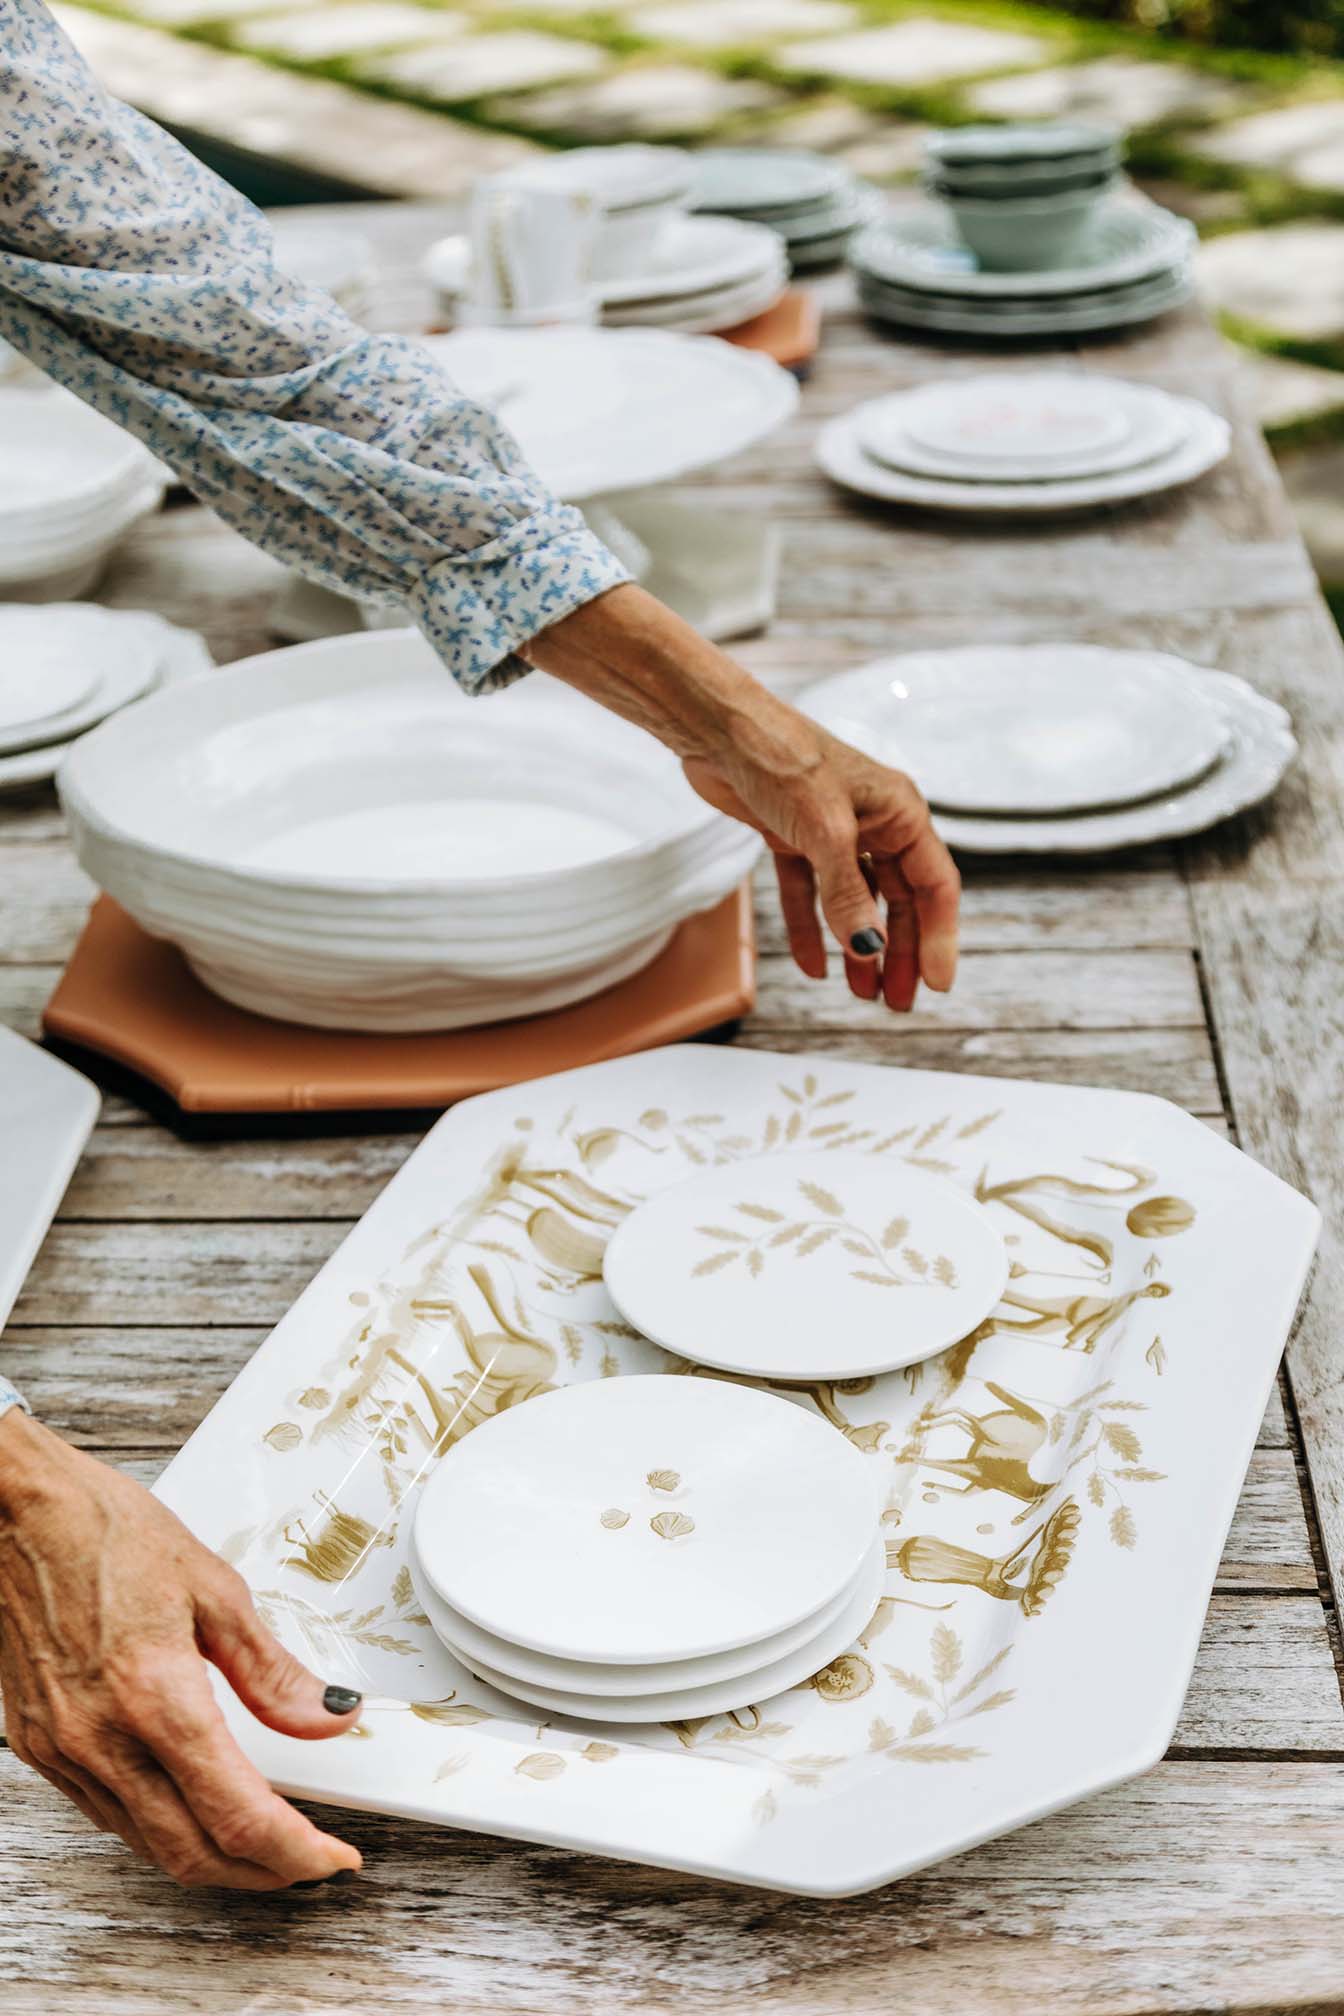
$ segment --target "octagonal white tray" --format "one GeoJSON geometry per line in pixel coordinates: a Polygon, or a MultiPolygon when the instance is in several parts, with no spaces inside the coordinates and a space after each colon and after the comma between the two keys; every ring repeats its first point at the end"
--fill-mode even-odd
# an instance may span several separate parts
{"type": "MultiPolygon", "coordinates": [[[[803,1893],[834,1896],[870,1888],[1125,1779],[1158,1761],[1179,1715],[1223,1541],[1318,1233],[1313,1206],[1178,1109],[1147,1096],[927,1073],[691,1045],[616,1061],[470,1100],[439,1122],[174,1460],[157,1488],[166,1502],[244,1573],[275,1630],[325,1678],[362,1687],[367,1707],[354,1733],[308,1744],[263,1730],[220,1684],[224,1709],[250,1756],[289,1793],[803,1893]],[[802,1143],[849,1148],[935,1170],[980,1199],[1003,1230],[1014,1265],[1002,1303],[977,1332],[941,1357],[901,1373],[792,1390],[867,1454],[885,1489],[888,1578],[878,1610],[854,1646],[806,1684],[743,1712],[670,1725],[601,1728],[540,1715],[471,1678],[440,1645],[418,1608],[405,1558],[413,1495],[441,1451],[493,1412],[566,1380],[652,1370],[701,1377],[621,1324],[600,1283],[604,1240],[637,1200],[699,1168],[802,1143]]],[[[847,1222],[844,1197],[808,1199],[809,1228],[775,1245],[744,1184],[737,1220],[766,1267],[805,1268],[822,1244],[882,1234],[847,1222]]],[[[874,1283],[874,1321],[899,1321],[899,1296],[874,1283]]]]}

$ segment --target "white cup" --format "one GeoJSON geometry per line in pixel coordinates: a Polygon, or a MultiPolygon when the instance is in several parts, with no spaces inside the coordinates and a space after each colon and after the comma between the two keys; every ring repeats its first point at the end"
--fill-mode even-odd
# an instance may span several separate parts
{"type": "Polygon", "coordinates": [[[602,213],[586,192],[547,185],[520,168],[479,179],[472,189],[469,226],[470,266],[468,289],[459,312],[460,321],[499,326],[524,326],[548,323],[589,323],[596,321],[599,307],[592,285],[593,254],[602,213]]]}

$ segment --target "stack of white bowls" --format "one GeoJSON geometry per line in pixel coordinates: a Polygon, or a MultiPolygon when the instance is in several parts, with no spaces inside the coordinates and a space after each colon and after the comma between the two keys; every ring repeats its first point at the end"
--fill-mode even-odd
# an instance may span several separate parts
{"type": "Polygon", "coordinates": [[[94,584],[115,547],[138,521],[159,507],[164,490],[162,470],[136,440],[61,388],[15,383],[0,394],[0,599],[17,598],[26,601],[68,600],[83,594],[94,584]]]}
{"type": "Polygon", "coordinates": [[[81,865],[150,932],[177,944],[206,986],[243,1008],[308,1026],[385,1031],[445,1029],[525,1016],[569,1004],[617,983],[656,958],[681,920],[716,904],[750,872],[760,847],[756,834],[714,812],[691,791],[675,758],[651,737],[539,674],[485,699],[463,697],[418,632],[384,631],[326,640],[238,663],[195,689],[167,690],[126,711],[75,747],[58,781],[81,865]]]}

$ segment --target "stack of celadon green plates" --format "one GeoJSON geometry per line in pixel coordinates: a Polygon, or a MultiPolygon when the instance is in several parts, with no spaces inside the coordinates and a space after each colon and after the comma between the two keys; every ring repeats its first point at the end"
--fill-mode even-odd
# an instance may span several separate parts
{"type": "MultiPolygon", "coordinates": [[[[995,245],[1004,240],[993,267],[985,262],[991,242],[977,229],[978,253],[964,234],[967,219],[942,195],[902,204],[855,236],[848,253],[864,308],[879,321],[906,328],[995,339],[1076,335],[1143,323],[1187,301],[1193,289],[1192,256],[1196,236],[1191,225],[1118,182],[1098,199],[1065,250],[1034,264],[1016,263],[1009,241],[1014,220],[995,204],[995,245]]],[[[1045,198],[1025,198],[1017,221],[1041,244],[1039,206],[1045,198]]],[[[978,224],[984,226],[983,205],[975,204],[978,224]]]]}
{"type": "Polygon", "coordinates": [[[793,272],[812,270],[840,261],[854,233],[882,213],[886,203],[880,192],[858,179],[844,163],[805,149],[715,148],[695,154],[696,177],[690,202],[695,210],[771,227],[782,240],[793,272]]]}

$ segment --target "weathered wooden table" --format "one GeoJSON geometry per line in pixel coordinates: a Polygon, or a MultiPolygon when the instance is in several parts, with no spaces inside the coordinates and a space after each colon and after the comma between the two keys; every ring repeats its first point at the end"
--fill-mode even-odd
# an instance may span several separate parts
{"type": "MultiPolygon", "coordinates": [[[[368,1861],[355,1887],[254,1899],[183,1893],[90,1830],[49,1788],[0,1751],[0,2006],[7,2010],[272,2012],[417,2008],[511,2016],[673,2016],[743,2010],[800,2016],[979,2016],[1344,2007],[1344,1714],[1336,1605],[1344,1575],[1344,1170],[1337,1105],[1344,1082],[1344,661],[1261,439],[1242,416],[1233,459],[1190,491],[1066,524],[986,529],[860,506],[814,472],[808,447],[819,420],[876,391],[977,365],[974,354],[901,344],[864,326],[835,280],[825,348],[797,419],[758,449],[676,492],[773,517],[787,539],[779,620],[740,655],[781,690],[883,650],[996,638],[1148,643],[1244,674],[1294,712],[1303,755],[1271,809],[1183,847],[1086,864],[966,864],[965,956],[956,992],[897,1022],[792,969],[768,890],[761,893],[760,1003],[738,1038],[750,1046],[1147,1090],[1179,1102],[1317,1198],[1327,1223],[1316,1279],[1253,1460],[1180,1729],[1166,1761],[1146,1778],[874,1895],[846,1902],[803,1901],[363,1816],[341,1816],[368,1861]]],[[[393,1129],[330,1138],[188,1143],[112,1097],[2,1343],[3,1363],[54,1428],[148,1481],[158,1472],[414,1143],[393,1129]]],[[[105,599],[200,626],[220,660],[263,647],[282,571],[192,507],[146,526],[104,587],[105,599]]],[[[0,1013],[32,1032],[90,899],[48,791],[0,801],[0,1013]]],[[[1229,354],[1195,313],[1087,354],[1090,362],[1234,406],[1229,354]]],[[[400,276],[436,227],[431,214],[390,207],[358,213],[400,276]]],[[[399,278],[384,313],[412,318],[425,307],[399,278]]]]}

